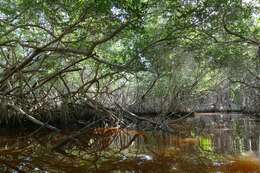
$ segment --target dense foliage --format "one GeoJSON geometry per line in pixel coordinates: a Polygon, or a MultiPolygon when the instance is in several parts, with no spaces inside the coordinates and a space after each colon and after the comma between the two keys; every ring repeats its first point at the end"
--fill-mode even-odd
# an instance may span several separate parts
{"type": "Polygon", "coordinates": [[[2,107],[8,105],[18,105],[29,112],[36,110],[58,106],[65,103],[74,103],[86,100],[95,100],[102,103],[112,105],[116,102],[123,104],[130,104],[134,101],[138,101],[153,98],[165,99],[167,103],[166,109],[186,109],[188,104],[190,109],[197,105],[201,105],[204,98],[210,93],[225,91],[228,95],[230,102],[245,106],[253,106],[259,104],[259,69],[260,53],[258,49],[260,42],[260,22],[259,17],[260,3],[256,0],[160,0],[64,0],[0,0],[0,94],[2,107]]]}

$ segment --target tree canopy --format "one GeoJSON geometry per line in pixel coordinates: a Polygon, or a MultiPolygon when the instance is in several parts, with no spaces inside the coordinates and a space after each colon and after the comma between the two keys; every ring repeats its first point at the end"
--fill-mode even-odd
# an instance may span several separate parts
{"type": "Polygon", "coordinates": [[[213,91],[224,82],[228,86],[232,99],[242,104],[242,96],[253,98],[253,104],[260,104],[259,98],[260,30],[260,2],[255,0],[126,0],[0,0],[0,97],[2,103],[19,105],[28,111],[32,111],[64,103],[75,103],[84,100],[93,99],[105,104],[112,104],[116,102],[130,104],[132,100],[144,99],[148,97],[168,97],[176,107],[190,103],[190,99],[200,98],[213,91]]]}

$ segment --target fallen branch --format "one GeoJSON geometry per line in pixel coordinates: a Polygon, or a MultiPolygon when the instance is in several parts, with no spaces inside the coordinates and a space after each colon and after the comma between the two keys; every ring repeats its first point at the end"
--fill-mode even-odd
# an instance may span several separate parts
{"type": "Polygon", "coordinates": [[[44,123],[30,115],[23,110],[17,106],[13,104],[9,104],[8,106],[9,106],[26,117],[28,120],[36,124],[47,128],[51,130],[53,130],[57,132],[61,132],[59,131],[61,130],[53,126],[46,123],[44,123]]]}
{"type": "Polygon", "coordinates": [[[162,123],[158,123],[151,120],[147,119],[143,117],[141,117],[125,109],[119,105],[120,104],[115,103],[121,110],[125,112],[132,117],[138,120],[143,121],[149,122],[151,124],[155,126],[161,130],[165,132],[173,133],[173,131],[166,123],[166,125],[162,123]]]}
{"type": "Polygon", "coordinates": [[[186,115],[180,117],[180,118],[173,120],[172,119],[170,123],[175,123],[181,121],[179,120],[183,120],[189,117],[189,116],[193,116],[194,112],[189,112],[191,113],[187,113],[186,115]]]}
{"type": "Polygon", "coordinates": [[[116,105],[117,106],[123,111],[125,112],[134,118],[138,120],[150,122],[148,123],[158,126],[160,126],[160,124],[151,120],[147,119],[143,117],[138,116],[135,114],[125,109],[121,106],[119,104],[115,103],[116,105]]]}

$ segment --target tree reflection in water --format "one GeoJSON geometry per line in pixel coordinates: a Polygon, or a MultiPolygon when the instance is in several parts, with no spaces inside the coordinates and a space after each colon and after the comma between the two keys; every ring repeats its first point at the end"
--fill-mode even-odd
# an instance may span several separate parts
{"type": "Polygon", "coordinates": [[[238,118],[229,122],[227,126],[223,127],[216,126],[212,127],[203,126],[200,130],[196,129],[192,125],[183,123],[179,128],[177,125],[174,134],[168,134],[160,132],[145,132],[127,129],[113,128],[102,128],[92,129],[72,140],[61,148],[57,150],[52,150],[52,146],[59,142],[62,138],[74,132],[66,130],[61,134],[49,133],[42,132],[32,136],[28,136],[29,132],[11,133],[2,132],[0,143],[0,172],[38,172],[42,173],[49,172],[54,173],[59,172],[70,173],[74,172],[78,173],[93,172],[116,172],[179,173],[184,173],[188,172],[197,173],[221,172],[226,173],[241,172],[245,173],[256,172],[260,172],[260,162],[257,156],[259,153],[259,137],[260,131],[254,121],[247,119],[242,119],[238,118]]]}

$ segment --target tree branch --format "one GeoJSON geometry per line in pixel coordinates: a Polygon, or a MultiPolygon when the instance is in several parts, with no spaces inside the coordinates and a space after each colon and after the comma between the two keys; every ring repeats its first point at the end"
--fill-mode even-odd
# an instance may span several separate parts
{"type": "Polygon", "coordinates": [[[30,115],[17,106],[13,104],[9,104],[8,106],[9,106],[26,117],[26,119],[27,119],[32,122],[36,124],[41,126],[45,126],[47,128],[51,130],[53,130],[57,132],[59,132],[61,131],[57,128],[46,123],[44,123],[30,115]]]}

